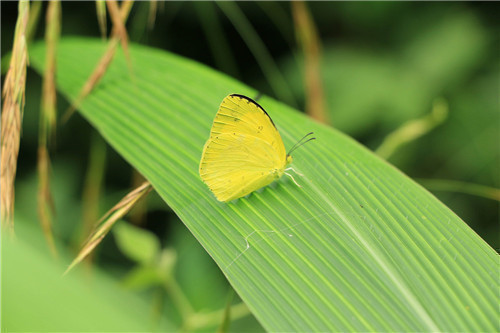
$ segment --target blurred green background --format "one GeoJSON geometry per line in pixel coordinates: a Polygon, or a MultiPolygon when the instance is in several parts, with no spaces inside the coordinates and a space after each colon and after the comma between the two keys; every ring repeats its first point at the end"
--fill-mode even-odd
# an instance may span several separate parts
{"type": "MultiPolygon", "coordinates": [[[[427,134],[396,151],[388,160],[406,174],[418,180],[451,180],[500,188],[499,40],[498,3],[370,2],[307,2],[308,7],[316,25],[322,46],[321,72],[328,116],[332,125],[375,151],[387,135],[405,123],[430,113],[435,98],[444,98],[450,107],[447,119],[427,134]]],[[[302,111],[305,107],[302,52],[298,46],[290,2],[246,2],[230,3],[194,2],[159,3],[154,26],[148,28],[149,2],[137,2],[133,7],[127,25],[130,41],[163,49],[200,62],[226,73],[302,111]],[[269,79],[283,82],[276,88],[269,79]],[[264,65],[255,59],[267,56],[264,65]],[[256,35],[263,42],[255,44],[256,35]]],[[[90,161],[105,169],[99,204],[99,217],[108,210],[136,184],[132,168],[103,141],[85,120],[76,113],[67,124],[58,126],[56,144],[51,148],[52,168],[52,188],[57,212],[54,227],[60,251],[66,259],[72,258],[84,237],[82,224],[84,205],[82,198],[90,161]]],[[[219,270],[182,223],[153,192],[147,199],[145,213],[138,209],[126,218],[150,232],[146,244],[157,243],[152,251],[174,253],[172,273],[196,311],[212,311],[224,308],[230,288],[219,270]]],[[[37,223],[36,203],[37,179],[36,175],[41,79],[34,71],[28,70],[26,101],[16,183],[16,226],[19,238],[25,237],[29,245],[48,253],[37,223]]],[[[429,189],[495,249],[499,249],[499,202],[484,197],[461,193],[467,185],[454,184],[446,191],[429,189]]],[[[130,272],[142,266],[127,250],[118,232],[110,234],[98,248],[94,262],[100,269],[122,281],[134,284],[130,272]]],[[[62,35],[100,36],[94,2],[63,2],[62,7],[62,35]]],[[[1,56],[10,52],[17,13],[17,2],[2,2],[1,56]]],[[[169,301],[151,282],[144,285],[138,297],[154,304],[163,299],[161,308],[172,322],[179,324],[179,314],[168,311],[169,301]]],[[[256,320],[248,316],[231,324],[231,330],[262,330],[256,320]]],[[[35,40],[43,39],[45,3],[35,40]]],[[[68,107],[68,102],[59,96],[59,116],[68,107]]]]}

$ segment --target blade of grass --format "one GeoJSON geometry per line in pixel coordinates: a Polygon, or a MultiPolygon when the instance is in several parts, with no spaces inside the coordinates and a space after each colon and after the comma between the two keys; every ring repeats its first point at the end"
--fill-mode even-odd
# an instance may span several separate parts
{"type": "MultiPolygon", "coordinates": [[[[191,60],[143,46],[131,45],[131,57],[143,66],[134,83],[126,74],[127,63],[123,55],[117,56],[103,80],[102,88],[94,91],[83,103],[80,111],[118,153],[151,182],[157,192],[179,217],[219,266],[235,290],[267,331],[432,331],[499,331],[497,317],[499,256],[455,214],[419,185],[353,140],[331,128],[320,124],[281,103],[264,96],[259,101],[274,120],[287,148],[308,131],[314,131],[317,140],[307,148],[294,152],[293,168],[304,175],[299,189],[291,180],[283,179],[234,203],[218,203],[199,177],[198,168],[203,145],[208,137],[214,116],[222,98],[233,91],[253,97],[257,91],[191,60]]],[[[68,39],[59,54],[58,83],[62,93],[71,100],[78,96],[78,91],[103,49],[100,41],[84,39],[68,39]]],[[[35,68],[43,69],[43,47],[32,48],[35,68]]]]}
{"type": "Polygon", "coordinates": [[[243,318],[251,314],[251,313],[247,306],[242,302],[235,305],[228,304],[225,309],[215,311],[208,313],[197,313],[192,316],[189,320],[189,324],[187,325],[187,329],[194,330],[206,329],[221,324],[219,327],[217,332],[223,332],[224,327],[225,323],[224,322],[227,318],[229,312],[231,315],[230,319],[234,321],[235,320],[243,318]]]}
{"type": "Polygon", "coordinates": [[[267,79],[277,97],[281,100],[295,106],[297,103],[288,83],[284,78],[262,40],[244,14],[237,3],[229,2],[216,2],[216,3],[228,18],[246,43],[250,51],[254,56],[264,75],[267,79]]]}
{"type": "Polygon", "coordinates": [[[293,21],[289,14],[289,11],[283,6],[283,2],[265,1],[259,1],[254,3],[260,7],[262,11],[274,25],[276,29],[280,32],[282,38],[287,41],[290,50],[293,50],[295,46],[295,41],[293,33],[293,21]]]}
{"type": "Polygon", "coordinates": [[[500,201],[500,189],[487,186],[479,184],[471,183],[461,181],[442,179],[429,179],[417,178],[415,180],[430,191],[434,192],[438,192],[442,191],[447,192],[454,192],[467,194],[493,200],[500,201]]]}
{"type": "Polygon", "coordinates": [[[234,296],[234,291],[235,290],[231,289],[228,297],[221,322],[216,332],[218,333],[222,333],[229,332],[229,328],[231,320],[231,306],[234,296]]]}
{"type": "MultiPolygon", "coordinates": [[[[54,260],[32,241],[43,238],[35,221],[22,221],[21,213],[16,218],[16,239],[12,240],[2,234],[2,310],[1,327],[3,332],[152,332],[150,317],[146,316],[150,308],[142,296],[125,289],[117,283],[115,278],[98,271],[91,280],[80,274],[72,274],[61,279],[61,262],[54,260]]],[[[164,318],[155,327],[157,332],[175,332],[175,324],[169,319],[164,318]]],[[[58,244],[58,248],[63,248],[64,244],[58,244]]]]}
{"type": "Polygon", "coordinates": [[[383,158],[387,159],[398,149],[409,142],[413,141],[424,135],[447,119],[448,107],[446,100],[439,99],[434,102],[431,113],[420,118],[406,123],[391,133],[387,135],[381,145],[377,148],[376,153],[383,158]]]}
{"type": "Polygon", "coordinates": [[[207,41],[214,58],[215,63],[217,68],[230,75],[236,78],[241,77],[232,51],[223,28],[217,15],[215,3],[211,2],[206,2],[194,2],[193,4],[200,20],[200,23],[206,36],[207,41]]]}

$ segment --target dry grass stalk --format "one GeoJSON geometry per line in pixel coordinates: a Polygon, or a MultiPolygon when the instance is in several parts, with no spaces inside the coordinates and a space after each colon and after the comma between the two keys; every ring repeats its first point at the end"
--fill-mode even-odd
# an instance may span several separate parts
{"type": "Polygon", "coordinates": [[[104,41],[106,38],[107,33],[106,16],[106,6],[105,1],[101,0],[97,0],[96,3],[96,8],[98,23],[102,38],[104,41]]]}
{"type": "Polygon", "coordinates": [[[124,0],[126,1],[122,1],[122,4],[120,8],[120,15],[123,22],[123,24],[125,24],[127,20],[134,2],[133,0],[124,0]]]}
{"type": "MultiPolygon", "coordinates": [[[[134,208],[131,212],[129,216],[129,220],[132,224],[140,226],[145,223],[145,219],[147,211],[147,200],[142,200],[136,204],[134,208]]],[[[133,188],[137,187],[145,181],[145,179],[137,170],[133,170],[132,181],[132,186],[133,188]]]]}
{"type": "Polygon", "coordinates": [[[42,86],[42,99],[40,125],[40,141],[44,144],[50,143],[50,138],[55,137],[56,123],[56,86],[55,82],[56,66],[56,55],[57,47],[60,35],[61,23],[61,5],[59,1],[51,1],[48,5],[46,19],[47,24],[45,38],[47,47],[46,52],[46,56],[45,71],[42,86]]]}
{"type": "Polygon", "coordinates": [[[47,146],[41,145],[38,148],[38,170],[39,178],[37,202],[38,204],[38,214],[43,232],[50,250],[53,255],[57,257],[58,253],[55,244],[52,229],[52,222],[54,214],[54,204],[50,189],[50,181],[49,177],[50,167],[50,161],[47,146]]]}
{"type": "Polygon", "coordinates": [[[315,24],[304,2],[302,1],[294,1],[292,4],[292,9],[295,25],[297,37],[302,48],[304,56],[305,66],[306,107],[306,112],[314,118],[326,124],[328,118],[326,114],[323,87],[320,72],[320,59],[321,51],[320,42],[315,24]]]}
{"type": "Polygon", "coordinates": [[[14,211],[14,184],[19,150],[22,114],[24,106],[25,92],[26,70],[28,59],[26,41],[26,31],[29,14],[29,1],[20,1],[18,6],[19,10],[15,31],[12,55],[9,68],[4,82],[1,133],[1,160],[0,171],[1,202],[0,207],[1,223],[3,228],[13,233],[14,227],[13,217],[14,211]]]}
{"type": "Polygon", "coordinates": [[[142,198],[151,191],[152,188],[149,182],[144,182],[143,184],[128,194],[116,205],[111,209],[100,219],[94,232],[89,237],[76,257],[68,267],[64,274],[66,274],[86,257],[102,240],[107,234],[115,223],[120,219],[127,214],[130,209],[142,198]]]}
{"type": "Polygon", "coordinates": [[[54,212],[55,212],[54,204],[50,189],[50,158],[47,145],[50,141],[50,138],[55,137],[56,121],[56,88],[55,84],[56,62],[56,53],[58,41],[60,36],[61,16],[61,5],[59,1],[51,1],[48,5],[46,16],[46,29],[45,38],[47,47],[46,50],[46,68],[43,79],[40,118],[39,143],[38,152],[38,178],[39,182],[38,187],[38,213],[42,229],[50,249],[53,255],[57,257],[57,250],[55,246],[52,229],[54,212]]]}
{"type": "MultiPolygon", "coordinates": [[[[108,43],[107,49],[97,64],[89,78],[84,85],[78,96],[65,113],[62,119],[62,122],[66,122],[82,102],[101,80],[114,57],[118,43],[123,35],[120,35],[121,28],[117,28],[115,24],[115,17],[113,23],[112,37],[108,43]]],[[[119,11],[119,15],[121,18],[121,25],[124,30],[124,25],[128,17],[133,1],[124,1],[119,11]]],[[[113,1],[114,5],[109,5],[109,2],[105,2],[108,4],[108,9],[113,8],[113,14],[111,14],[112,10],[110,10],[110,15],[116,15],[115,9],[116,1],[113,1]]],[[[125,55],[128,55],[128,47],[126,46],[127,51],[125,55]]],[[[125,35],[126,37],[126,30],[125,35]]]]}
{"type": "Polygon", "coordinates": [[[116,48],[118,41],[117,39],[111,39],[103,56],[92,73],[89,78],[85,83],[77,98],[65,113],[61,121],[66,122],[87,96],[94,88],[99,82],[105,73],[115,54],[116,48]]]}
{"type": "Polygon", "coordinates": [[[128,48],[128,35],[125,26],[124,21],[122,17],[121,12],[116,1],[114,0],[110,0],[106,2],[109,14],[113,23],[113,27],[114,35],[119,38],[126,57],[130,61],[129,53],[128,48]]]}
{"type": "MultiPolygon", "coordinates": [[[[78,233],[84,237],[90,234],[95,226],[95,221],[97,221],[99,217],[99,205],[104,176],[106,168],[106,145],[103,139],[96,133],[92,136],[90,151],[89,162],[85,178],[82,199],[83,212],[82,221],[83,232],[78,233]]],[[[85,263],[89,269],[90,267],[93,257],[91,252],[86,258],[85,263]]],[[[80,239],[79,243],[85,241],[85,239],[80,239]]]]}
{"type": "Polygon", "coordinates": [[[112,32],[113,38],[118,38],[121,43],[131,75],[133,74],[132,62],[130,56],[128,48],[128,36],[125,25],[126,20],[132,4],[132,2],[124,3],[122,6],[121,11],[115,0],[109,0],[106,2],[108,9],[109,13],[113,23],[113,28],[112,32]],[[130,6],[128,10],[124,7],[130,6]]]}
{"type": "Polygon", "coordinates": [[[32,1],[31,4],[29,12],[29,16],[26,31],[26,41],[28,45],[33,39],[34,35],[35,35],[39,20],[42,6],[43,2],[41,1],[32,1]]]}
{"type": "Polygon", "coordinates": [[[158,9],[158,2],[155,0],[153,0],[149,2],[149,7],[148,24],[148,29],[151,30],[153,29],[155,22],[156,16],[158,9]]]}

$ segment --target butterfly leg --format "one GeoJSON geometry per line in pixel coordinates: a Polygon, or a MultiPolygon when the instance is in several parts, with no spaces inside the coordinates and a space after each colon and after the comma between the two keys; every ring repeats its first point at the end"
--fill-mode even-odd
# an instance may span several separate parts
{"type": "Polygon", "coordinates": [[[283,172],[288,176],[289,176],[298,187],[302,188],[302,186],[297,183],[292,175],[286,172],[283,172]]]}
{"type": "Polygon", "coordinates": [[[286,167],[285,171],[292,170],[293,171],[300,176],[304,176],[304,175],[298,172],[294,169],[291,167],[287,168],[286,167]]]}

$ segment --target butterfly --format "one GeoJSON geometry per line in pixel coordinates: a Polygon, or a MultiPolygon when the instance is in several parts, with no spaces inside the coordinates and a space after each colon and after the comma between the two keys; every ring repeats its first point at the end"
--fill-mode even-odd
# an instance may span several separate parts
{"type": "Polygon", "coordinates": [[[199,175],[220,202],[228,202],[247,195],[256,190],[268,185],[286,173],[299,186],[291,174],[285,171],[292,170],[301,175],[291,168],[286,168],[293,160],[290,153],[301,145],[316,138],[310,138],[304,141],[312,132],[304,136],[287,154],[282,139],[273,121],[264,109],[256,102],[250,98],[239,94],[231,94],[224,98],[215,117],[209,137],[204,147],[199,168],[199,175]]]}

